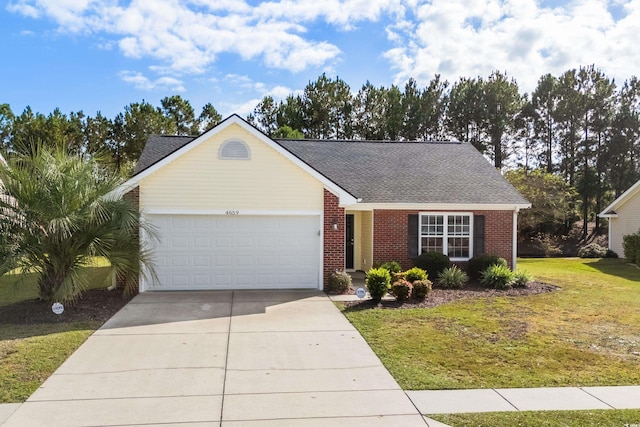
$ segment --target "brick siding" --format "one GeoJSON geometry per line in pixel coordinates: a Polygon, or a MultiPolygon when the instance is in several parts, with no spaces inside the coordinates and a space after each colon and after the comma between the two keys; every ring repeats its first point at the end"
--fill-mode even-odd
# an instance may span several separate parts
{"type": "Polygon", "coordinates": [[[330,274],[338,270],[344,270],[345,266],[345,209],[339,206],[339,199],[325,188],[324,193],[324,235],[323,250],[324,254],[323,259],[323,273],[324,281],[323,286],[326,286],[330,274]],[[332,229],[335,221],[338,225],[337,230],[332,229]]]}
{"type": "MultiPolygon", "coordinates": [[[[374,263],[394,260],[399,262],[404,269],[412,267],[414,262],[409,258],[407,243],[408,223],[408,216],[412,214],[418,214],[418,210],[375,210],[373,214],[374,229],[373,246],[373,259],[374,263]]],[[[512,261],[512,233],[513,211],[473,211],[473,215],[485,215],[485,253],[498,255],[506,259],[511,267],[512,261]]]]}

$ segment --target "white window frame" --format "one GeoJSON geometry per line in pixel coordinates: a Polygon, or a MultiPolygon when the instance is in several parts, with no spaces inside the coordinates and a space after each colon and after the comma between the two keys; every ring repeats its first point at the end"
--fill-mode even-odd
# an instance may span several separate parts
{"type": "MultiPolygon", "coordinates": [[[[465,216],[469,218],[469,257],[452,257],[450,261],[467,261],[473,257],[473,239],[474,235],[473,224],[473,213],[467,212],[425,212],[419,212],[418,231],[418,254],[422,254],[422,237],[430,237],[427,235],[423,235],[422,231],[423,219],[424,216],[443,216],[443,233],[442,237],[443,241],[443,253],[448,256],[448,242],[449,238],[448,231],[448,220],[450,216],[465,216]]],[[[467,237],[465,236],[451,236],[451,238],[460,237],[467,237]]]]}

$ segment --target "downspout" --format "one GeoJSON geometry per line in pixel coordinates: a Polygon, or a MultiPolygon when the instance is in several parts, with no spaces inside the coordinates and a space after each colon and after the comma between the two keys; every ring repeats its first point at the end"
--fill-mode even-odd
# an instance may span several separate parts
{"type": "Polygon", "coordinates": [[[512,242],[512,268],[515,272],[516,267],[517,257],[517,223],[519,208],[515,207],[513,214],[513,219],[512,242]]]}

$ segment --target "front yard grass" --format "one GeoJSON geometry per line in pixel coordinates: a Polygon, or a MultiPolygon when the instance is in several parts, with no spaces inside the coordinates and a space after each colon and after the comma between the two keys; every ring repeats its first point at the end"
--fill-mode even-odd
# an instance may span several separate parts
{"type": "Polygon", "coordinates": [[[585,410],[583,411],[538,411],[489,413],[432,415],[428,417],[454,427],[467,426],[481,426],[485,427],[493,426],[544,427],[593,427],[614,426],[618,427],[638,425],[640,418],[640,410],[585,410]]]}
{"type": "MultiPolygon", "coordinates": [[[[0,403],[23,402],[103,323],[99,321],[68,321],[62,320],[43,323],[18,324],[4,318],[0,325],[0,403]]],[[[34,274],[27,273],[23,275],[9,274],[0,277],[0,313],[8,309],[10,305],[37,298],[38,294],[34,274]]],[[[103,287],[108,269],[100,267],[91,267],[91,287],[103,287]]],[[[48,310],[50,306],[41,304],[42,308],[48,310]]],[[[69,307],[66,311],[74,309],[69,307]]]]}
{"type": "Polygon", "coordinates": [[[402,310],[345,308],[343,312],[362,334],[403,389],[446,389],[617,385],[640,384],[640,269],[616,259],[591,260],[579,259],[521,259],[517,267],[531,271],[535,278],[561,287],[560,291],[532,296],[466,299],[428,309],[412,309],[402,310]]]}

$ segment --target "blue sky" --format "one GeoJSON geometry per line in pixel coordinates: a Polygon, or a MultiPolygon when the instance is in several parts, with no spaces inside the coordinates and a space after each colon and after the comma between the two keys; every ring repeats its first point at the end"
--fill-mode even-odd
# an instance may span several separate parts
{"type": "Polygon", "coordinates": [[[410,76],[424,86],[437,72],[452,83],[461,77],[488,76],[493,69],[503,70],[516,79],[523,91],[531,92],[542,73],[558,74],[570,68],[594,64],[619,83],[639,72],[640,54],[640,0],[586,0],[570,2],[519,0],[472,2],[457,0],[286,0],[275,1],[211,0],[10,0],[0,5],[0,103],[8,103],[16,114],[29,105],[38,112],[48,113],[58,106],[64,113],[81,110],[93,116],[97,110],[111,118],[129,104],[143,99],[157,106],[163,97],[178,94],[189,100],[197,111],[209,101],[225,116],[235,112],[245,117],[265,94],[279,99],[298,91],[323,72],[344,79],[355,93],[367,79],[376,85],[404,84],[410,76]]]}

